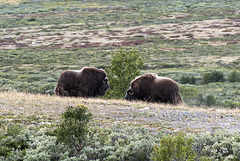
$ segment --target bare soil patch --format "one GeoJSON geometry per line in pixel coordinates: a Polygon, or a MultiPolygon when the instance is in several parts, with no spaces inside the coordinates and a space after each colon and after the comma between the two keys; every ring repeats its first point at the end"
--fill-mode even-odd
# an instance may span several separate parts
{"type": "MultiPolygon", "coordinates": [[[[1,35],[0,44],[0,49],[13,49],[25,47],[57,48],[65,48],[88,47],[120,46],[139,45],[146,44],[149,37],[153,36],[157,36],[161,39],[200,39],[221,38],[225,36],[232,36],[240,34],[240,19],[234,18],[236,19],[226,19],[210,20],[190,22],[174,24],[153,25],[147,26],[143,26],[120,28],[110,29],[86,30],[82,30],[83,24],[58,25],[58,26],[53,25],[49,26],[33,27],[29,27],[6,29],[0,30],[1,35]],[[135,37],[141,37],[142,39],[137,41],[133,39],[135,37]]],[[[233,41],[217,41],[212,43],[208,43],[211,45],[220,45],[239,44],[239,42],[233,41]]],[[[103,24],[99,24],[100,27],[103,24]]],[[[173,50],[171,49],[165,49],[168,50],[173,50]]]]}

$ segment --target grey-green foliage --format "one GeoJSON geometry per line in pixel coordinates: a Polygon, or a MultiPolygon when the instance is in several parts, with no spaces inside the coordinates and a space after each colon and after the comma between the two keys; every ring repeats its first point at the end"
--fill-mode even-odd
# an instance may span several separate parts
{"type": "Polygon", "coordinates": [[[128,127],[121,127],[116,125],[111,128],[93,128],[90,132],[86,141],[86,144],[82,152],[81,158],[84,160],[99,160],[116,161],[120,160],[131,161],[146,161],[151,159],[151,154],[153,146],[158,142],[161,137],[162,137],[163,133],[151,134],[150,131],[144,128],[128,127]]]}
{"type": "Polygon", "coordinates": [[[193,145],[194,145],[194,150],[201,156],[207,156],[213,160],[216,161],[229,161],[227,160],[235,161],[239,161],[240,159],[240,132],[219,131],[213,134],[207,133],[205,133],[196,136],[195,137],[193,145]]]}
{"type": "MultiPolygon", "coordinates": [[[[131,161],[137,160],[140,161],[157,160],[157,159],[153,152],[153,148],[160,145],[160,149],[170,149],[172,155],[172,159],[181,157],[186,160],[196,159],[198,161],[207,161],[211,160],[222,161],[240,161],[240,132],[235,132],[219,131],[215,133],[203,133],[199,134],[170,136],[163,132],[155,133],[151,133],[148,129],[141,127],[125,127],[118,125],[114,125],[112,128],[92,127],[86,135],[83,148],[80,155],[71,147],[65,144],[58,142],[56,136],[52,136],[43,129],[34,129],[18,128],[21,127],[8,124],[1,124],[0,129],[0,150],[2,153],[5,148],[11,148],[9,152],[0,155],[0,160],[6,160],[13,161],[17,160],[46,161],[66,160],[71,161],[105,160],[110,161],[118,160],[131,161]],[[12,129],[11,132],[8,133],[8,129],[12,129]],[[21,148],[23,143],[25,148],[21,148]],[[21,142],[17,142],[17,140],[21,140],[21,142]]],[[[168,153],[160,153],[164,155],[168,153]]]]}
{"type": "Polygon", "coordinates": [[[61,143],[57,143],[57,137],[53,136],[46,135],[46,131],[40,130],[37,133],[29,135],[29,142],[28,140],[29,147],[26,151],[26,155],[24,156],[24,160],[27,161],[40,161],[38,160],[45,161],[49,161],[64,160],[66,159],[74,161],[74,160],[77,161],[78,160],[76,156],[70,157],[69,156],[71,155],[69,155],[71,148],[68,146],[61,143]]]}
{"type": "Polygon", "coordinates": [[[114,54],[113,54],[110,67],[105,70],[108,74],[110,87],[111,89],[107,93],[106,97],[111,98],[123,98],[125,94],[131,80],[135,78],[136,76],[140,75],[140,70],[143,66],[144,61],[141,55],[141,54],[136,51],[131,51],[120,50],[120,51],[114,54]]]}
{"type": "Polygon", "coordinates": [[[73,160],[77,160],[76,157],[69,157],[69,153],[71,152],[71,148],[67,146],[57,142],[57,136],[50,136],[45,133],[47,132],[43,130],[33,129],[26,129],[23,125],[11,123],[2,123],[1,121],[0,128],[0,160],[13,161],[19,161],[23,160],[30,161],[47,161],[66,160],[64,159],[73,160]]]}

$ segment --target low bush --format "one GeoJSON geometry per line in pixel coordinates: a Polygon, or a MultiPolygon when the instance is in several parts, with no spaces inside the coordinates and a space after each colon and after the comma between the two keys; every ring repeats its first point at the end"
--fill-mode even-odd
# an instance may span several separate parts
{"type": "Polygon", "coordinates": [[[175,136],[171,135],[165,136],[160,140],[160,144],[156,146],[154,146],[153,155],[153,160],[156,161],[176,161],[174,160],[183,161],[192,161],[197,159],[197,154],[194,150],[192,146],[193,144],[193,140],[192,138],[188,138],[183,135],[183,133],[181,133],[175,136]]]}
{"type": "Polygon", "coordinates": [[[229,82],[240,82],[240,72],[238,72],[235,70],[233,71],[229,74],[227,79],[228,79],[229,82]]]}
{"type": "Polygon", "coordinates": [[[212,106],[216,104],[216,98],[212,95],[208,95],[206,98],[206,100],[205,105],[208,106],[212,106]]]}
{"type": "Polygon", "coordinates": [[[223,82],[224,80],[224,76],[222,72],[216,71],[212,71],[214,72],[205,73],[203,77],[203,83],[206,84],[214,82],[223,82]]]}
{"type": "Polygon", "coordinates": [[[195,84],[196,80],[196,78],[192,76],[191,77],[189,76],[182,76],[180,80],[180,83],[183,84],[195,84]]]}
{"type": "Polygon", "coordinates": [[[23,156],[24,156],[26,151],[25,151],[29,146],[27,143],[28,139],[24,133],[23,135],[23,126],[19,124],[14,124],[7,122],[2,121],[1,123],[0,121],[0,161],[2,156],[2,158],[8,158],[12,160],[14,160],[14,158],[18,160],[22,160],[23,156]]]}
{"type": "Polygon", "coordinates": [[[71,106],[67,107],[66,111],[62,114],[63,121],[62,122],[56,130],[57,136],[58,141],[62,142],[67,145],[71,147],[75,148],[75,150],[79,152],[79,155],[81,155],[82,144],[83,144],[85,138],[88,131],[88,123],[90,120],[92,116],[92,114],[91,113],[87,113],[87,107],[82,105],[77,105],[79,106],[73,107],[71,106]]]}

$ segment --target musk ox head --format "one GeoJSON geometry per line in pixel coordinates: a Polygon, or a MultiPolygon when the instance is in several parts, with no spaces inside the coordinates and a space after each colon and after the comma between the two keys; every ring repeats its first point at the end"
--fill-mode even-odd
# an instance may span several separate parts
{"type": "Polygon", "coordinates": [[[80,71],[68,70],[63,72],[60,76],[58,80],[57,85],[55,89],[55,94],[61,96],[71,96],[80,97],[78,96],[87,97],[96,97],[101,95],[105,95],[105,91],[109,89],[110,86],[109,86],[106,72],[104,70],[91,67],[84,67],[86,68],[82,68],[80,71]]]}
{"type": "Polygon", "coordinates": [[[131,81],[130,86],[126,93],[125,98],[125,99],[130,100],[139,100],[151,102],[156,102],[174,104],[179,104],[183,103],[182,99],[180,94],[178,85],[172,79],[164,77],[160,77],[155,74],[145,74],[135,78],[135,79],[131,81]]]}

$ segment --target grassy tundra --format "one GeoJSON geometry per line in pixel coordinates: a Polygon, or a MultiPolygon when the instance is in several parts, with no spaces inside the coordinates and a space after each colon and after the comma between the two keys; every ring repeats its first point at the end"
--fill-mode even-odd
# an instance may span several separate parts
{"type": "Polygon", "coordinates": [[[239,160],[240,156],[239,133],[240,125],[239,120],[240,94],[240,55],[240,17],[240,0],[153,0],[149,1],[139,0],[90,0],[84,1],[66,0],[0,0],[0,133],[0,160],[62,160],[66,159],[77,160],[97,159],[105,160],[161,160],[163,148],[182,147],[181,156],[192,154],[191,157],[200,160],[239,160]],[[121,50],[136,50],[140,52],[145,61],[141,73],[153,72],[161,76],[168,77],[178,82],[185,104],[180,106],[140,102],[129,102],[121,99],[107,99],[103,97],[95,99],[59,97],[53,95],[54,88],[61,72],[68,69],[78,70],[86,66],[92,66],[103,69],[110,66],[112,55],[121,50]],[[86,138],[82,153],[79,147],[74,150],[58,142],[53,129],[61,123],[60,114],[65,111],[67,106],[75,106],[80,104],[87,106],[93,117],[89,124],[91,128],[86,138]],[[197,135],[193,137],[178,135],[188,143],[186,143],[177,137],[163,137],[167,133],[178,132],[180,131],[197,135]],[[165,146],[165,142],[172,139],[171,145],[165,146]],[[38,129],[44,128],[51,131],[44,132],[38,129]],[[153,149],[159,154],[154,156],[153,149]],[[213,108],[206,108],[206,106],[213,106],[213,108]],[[25,127],[18,126],[18,122],[25,127]],[[227,129],[230,133],[222,131],[227,129]]]}

